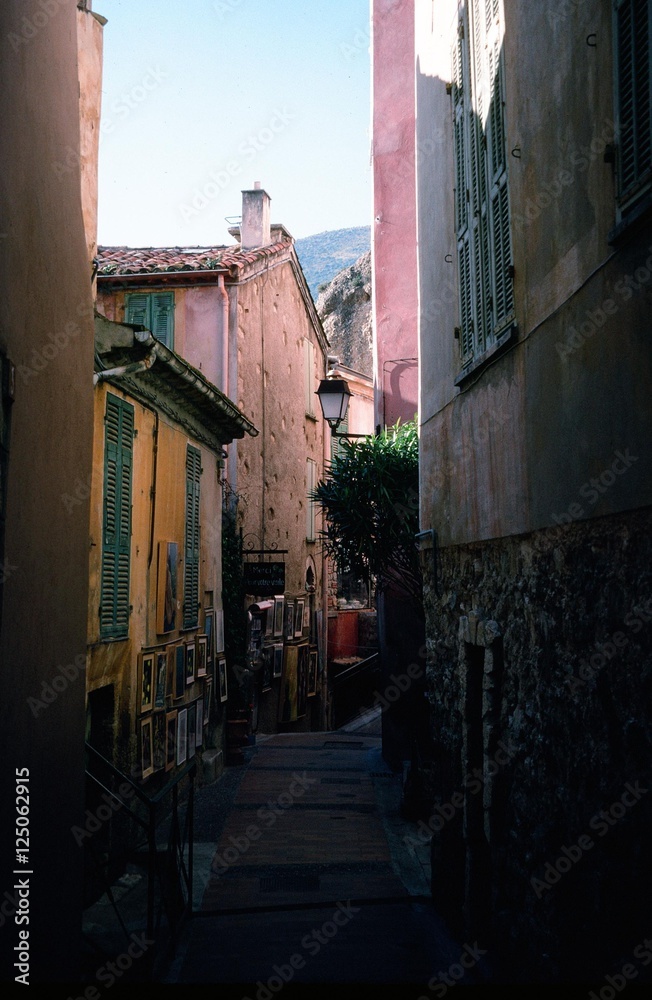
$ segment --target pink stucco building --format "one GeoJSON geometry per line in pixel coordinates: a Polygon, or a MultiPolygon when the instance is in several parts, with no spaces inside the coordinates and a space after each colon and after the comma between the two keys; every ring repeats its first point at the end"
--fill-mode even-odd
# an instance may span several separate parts
{"type": "Polygon", "coordinates": [[[418,402],[418,324],[415,169],[416,163],[414,81],[414,0],[371,0],[373,213],[372,234],[372,263],[374,342],[375,423],[381,427],[392,426],[399,418],[406,422],[416,414],[418,402]]]}

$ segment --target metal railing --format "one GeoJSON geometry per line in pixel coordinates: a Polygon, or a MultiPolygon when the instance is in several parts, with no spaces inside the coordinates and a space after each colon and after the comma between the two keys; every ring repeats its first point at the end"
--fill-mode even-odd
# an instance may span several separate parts
{"type": "Polygon", "coordinates": [[[373,685],[380,674],[380,664],[379,653],[375,652],[370,656],[339,671],[331,674],[334,709],[334,728],[340,727],[353,719],[364,710],[373,693],[373,685]]]}
{"type": "Polygon", "coordinates": [[[87,874],[107,897],[127,940],[131,940],[129,928],[112,890],[112,883],[117,873],[125,873],[129,862],[138,861],[146,871],[146,896],[137,900],[137,914],[130,913],[132,929],[135,921],[155,943],[150,953],[148,965],[151,969],[163,952],[169,955],[174,949],[182,923],[193,913],[194,782],[197,768],[194,758],[153,795],[148,795],[140,784],[122,772],[86,742],[87,761],[86,770],[88,815],[93,816],[92,801],[104,803],[104,814],[97,808],[96,832],[84,844],[87,857],[87,874]],[[111,816],[100,821],[108,809],[111,816]]]}

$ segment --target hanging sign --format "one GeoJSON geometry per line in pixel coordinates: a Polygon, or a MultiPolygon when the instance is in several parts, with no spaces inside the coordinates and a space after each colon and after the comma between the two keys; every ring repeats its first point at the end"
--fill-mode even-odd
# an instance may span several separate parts
{"type": "Polygon", "coordinates": [[[243,566],[244,590],[246,594],[263,596],[281,594],[285,592],[285,564],[281,562],[245,562],[243,566]]]}

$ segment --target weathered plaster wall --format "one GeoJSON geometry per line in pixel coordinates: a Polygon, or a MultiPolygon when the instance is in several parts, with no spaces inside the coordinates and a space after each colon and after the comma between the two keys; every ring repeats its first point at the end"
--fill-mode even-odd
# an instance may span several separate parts
{"type": "MultiPolygon", "coordinates": [[[[307,541],[307,458],[316,462],[316,480],[322,478],[324,466],[324,425],[316,395],[311,393],[312,414],[307,413],[304,383],[304,337],[314,344],[312,383],[315,392],[325,373],[325,350],[310,321],[289,259],[249,279],[230,292],[236,323],[231,346],[234,369],[231,379],[232,398],[259,430],[258,438],[238,440],[229,446],[231,483],[244,500],[240,510],[246,548],[289,550],[278,560],[286,562],[286,598],[304,597],[307,607],[324,607],[322,554],[317,540],[322,520],[317,511],[315,542],[307,541]],[[305,578],[310,567],[314,576],[314,592],[309,594],[305,578]]],[[[271,691],[260,695],[259,728],[274,727],[280,680],[273,680],[271,691]]],[[[310,698],[307,717],[293,724],[291,728],[316,728],[319,721],[317,699],[310,698]]],[[[251,601],[261,595],[248,595],[251,601]]]]}
{"type": "MultiPolygon", "coordinates": [[[[138,724],[140,714],[138,682],[138,656],[141,650],[174,646],[203,632],[203,614],[207,606],[207,593],[212,594],[214,607],[221,608],[221,526],[222,487],[218,475],[215,455],[192,440],[182,429],[163,416],[157,421],[155,414],[118,388],[101,385],[96,390],[94,453],[94,471],[91,501],[91,561],[89,599],[89,662],[87,684],[89,692],[112,684],[115,690],[115,732],[118,755],[116,763],[128,773],[139,765],[138,724]],[[105,643],[100,640],[98,611],[100,603],[104,469],[104,417],[107,392],[126,399],[135,407],[135,426],[132,499],[132,524],[130,598],[132,609],[128,639],[105,643]],[[203,472],[200,487],[201,550],[200,555],[200,623],[196,629],[183,630],[186,448],[188,444],[201,448],[203,472]],[[177,626],[173,632],[157,633],[158,545],[167,542],[177,542],[179,555],[178,568],[177,626]]],[[[223,742],[223,711],[217,707],[210,728],[210,743],[219,748],[223,742]]],[[[201,685],[189,686],[182,699],[167,699],[166,710],[178,709],[198,696],[201,685]]],[[[148,783],[155,784],[163,776],[156,771],[148,783]]]]}
{"type": "Polygon", "coordinates": [[[125,295],[137,291],[147,292],[165,290],[174,290],[174,335],[173,350],[201,372],[207,380],[218,387],[222,387],[222,297],[218,285],[206,285],[177,287],[130,284],[128,288],[101,288],[98,294],[97,309],[109,319],[119,322],[125,322],[125,295]]]}
{"type": "Polygon", "coordinates": [[[615,183],[607,148],[613,137],[611,5],[592,2],[568,6],[563,16],[551,16],[551,6],[505,3],[506,121],[517,341],[459,388],[454,385],[461,366],[453,332],[459,321],[455,272],[454,179],[450,97],[446,94],[457,3],[442,4],[435,21],[430,3],[417,1],[417,142],[433,142],[433,153],[418,160],[421,393],[421,527],[438,533],[439,593],[429,578],[425,594],[434,757],[432,771],[434,895],[464,927],[473,918],[495,945],[496,961],[509,954],[504,974],[540,983],[573,974],[587,982],[625,962],[644,933],[651,872],[647,848],[651,807],[646,792],[601,835],[592,819],[603,809],[609,811],[648,770],[652,732],[650,639],[651,365],[645,343],[652,300],[652,252],[647,228],[630,229],[619,243],[609,244],[609,232],[618,219],[615,183]],[[508,762],[495,768],[497,741],[513,749],[508,762]],[[593,842],[572,864],[568,856],[583,835],[593,842]],[[541,52],[555,52],[554,75],[541,52]],[[473,778],[479,758],[481,780],[473,793],[473,778]],[[597,47],[586,42],[596,32],[597,47]]]}
{"type": "MultiPolygon", "coordinates": [[[[96,255],[97,245],[98,164],[102,83],[103,51],[103,24],[90,11],[77,9],[77,25],[79,60],[79,93],[81,186],[82,208],[86,233],[89,262],[96,255]]],[[[59,166],[58,175],[70,168],[67,162],[59,166]]]]}
{"type": "Polygon", "coordinates": [[[554,523],[559,516],[586,517],[649,504],[652,494],[649,453],[652,414],[645,402],[652,392],[652,369],[644,343],[652,296],[652,247],[644,229],[614,249],[608,243],[608,233],[617,218],[612,166],[603,159],[607,143],[613,139],[613,113],[610,15],[604,4],[582,4],[563,18],[548,18],[544,4],[531,12],[507,3],[505,36],[507,149],[520,155],[508,155],[518,343],[460,391],[453,382],[461,367],[453,329],[458,323],[457,293],[451,280],[455,257],[452,198],[454,174],[449,97],[446,93],[455,4],[450,3],[435,24],[429,20],[429,4],[420,5],[417,61],[418,143],[432,143],[432,154],[418,158],[421,325],[422,526],[436,528],[443,546],[526,531],[554,523]],[[560,69],[553,81],[538,54],[542,36],[558,54],[560,69]],[[604,474],[610,485],[591,500],[589,481],[604,474]],[[587,24],[604,39],[598,54],[586,44],[587,24]],[[620,453],[635,456],[623,474],[610,472],[620,453]],[[573,39],[582,39],[581,68],[573,39]]]}
{"type": "MultiPolygon", "coordinates": [[[[8,465],[6,537],[0,657],[4,684],[0,708],[2,771],[2,883],[7,889],[14,884],[15,834],[15,768],[30,769],[30,868],[34,870],[30,898],[30,983],[77,982],[81,949],[82,868],[80,851],[70,834],[71,827],[84,819],[84,672],[35,713],[27,699],[41,700],[44,685],[84,658],[88,575],[88,498],[83,495],[92,458],[93,313],[89,262],[81,203],[79,93],[75,4],[56,3],[49,15],[36,0],[8,0],[0,6],[1,80],[0,223],[0,348],[17,368],[8,465]],[[68,511],[62,499],[79,482],[83,490],[80,502],[68,511]],[[59,178],[54,165],[65,162],[71,151],[72,167],[59,178]]],[[[11,909],[2,933],[2,979],[14,982],[18,936],[11,909]]]]}
{"type": "Polygon", "coordinates": [[[376,388],[376,424],[391,426],[400,418],[406,422],[416,414],[418,397],[418,371],[416,362],[395,364],[397,359],[416,358],[418,354],[415,165],[415,112],[413,91],[414,57],[414,0],[372,0],[372,43],[373,89],[372,134],[373,185],[372,263],[374,331],[374,376],[376,388]]]}

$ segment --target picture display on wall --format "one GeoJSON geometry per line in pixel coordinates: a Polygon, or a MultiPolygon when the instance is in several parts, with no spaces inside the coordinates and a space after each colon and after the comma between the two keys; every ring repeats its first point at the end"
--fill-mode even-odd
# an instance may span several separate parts
{"type": "Polygon", "coordinates": [[[273,657],[274,651],[273,646],[264,646],[262,653],[262,662],[261,681],[262,691],[264,692],[271,689],[272,675],[273,657]]]}
{"type": "Polygon", "coordinates": [[[139,657],[139,675],[140,679],[139,683],[140,697],[140,712],[143,713],[151,710],[153,706],[154,680],[154,665],[155,657],[154,653],[141,653],[139,657]]]}
{"type": "Polygon", "coordinates": [[[194,640],[186,644],[186,685],[190,685],[194,683],[196,666],[196,646],[194,640]]]}
{"type": "Polygon", "coordinates": [[[205,685],[204,698],[203,722],[206,727],[209,721],[210,713],[212,707],[213,689],[213,679],[212,675],[207,677],[205,685]]]}
{"type": "Polygon", "coordinates": [[[142,775],[143,779],[152,774],[154,770],[153,757],[153,724],[152,715],[141,721],[140,735],[141,737],[141,761],[142,775]]]}
{"type": "Polygon", "coordinates": [[[278,722],[292,722],[297,720],[297,680],[298,646],[285,646],[282,678],[279,695],[278,722]]]}
{"type": "Polygon", "coordinates": [[[274,607],[273,612],[274,616],[273,621],[273,636],[276,638],[283,636],[284,628],[284,620],[285,600],[284,595],[278,595],[274,597],[274,607]]]}
{"type": "Polygon", "coordinates": [[[155,770],[160,770],[166,768],[166,733],[167,729],[165,712],[158,712],[153,717],[153,761],[155,770]]]}
{"type": "Polygon", "coordinates": [[[208,637],[205,635],[197,636],[196,645],[196,678],[207,676],[207,651],[208,637]]]}
{"type": "Polygon", "coordinates": [[[224,617],[223,610],[219,609],[215,609],[215,627],[214,650],[215,655],[223,653],[225,648],[224,631],[224,617]]]}
{"type": "Polygon", "coordinates": [[[296,648],[298,652],[297,661],[297,719],[304,717],[307,710],[307,698],[310,648],[308,642],[299,644],[296,648]]]}
{"type": "Polygon", "coordinates": [[[206,663],[209,668],[213,666],[214,661],[215,643],[214,645],[215,629],[214,627],[215,623],[214,611],[212,608],[205,611],[205,622],[204,626],[207,642],[206,663]]]}
{"type": "Polygon", "coordinates": [[[163,650],[156,653],[155,662],[155,676],[156,680],[155,685],[154,708],[158,709],[165,708],[167,680],[167,672],[168,650],[163,650]]]}
{"type": "Polygon", "coordinates": [[[283,643],[279,644],[275,644],[273,648],[273,677],[278,678],[282,676],[283,662],[283,643]]]}
{"type": "Polygon", "coordinates": [[[176,658],[176,645],[170,645],[167,649],[166,689],[166,696],[173,698],[175,695],[175,680],[176,658]]]}
{"type": "Polygon", "coordinates": [[[203,742],[203,721],[204,699],[203,697],[197,700],[196,705],[196,734],[195,741],[198,748],[202,746],[203,742]]]}
{"type": "Polygon", "coordinates": [[[175,672],[174,697],[178,699],[184,695],[186,682],[185,678],[186,664],[186,648],[185,644],[179,644],[175,649],[175,672]]]}
{"type": "Polygon", "coordinates": [[[177,626],[177,603],[178,599],[177,588],[178,543],[174,542],[163,541],[158,543],[158,574],[157,597],[157,633],[162,634],[173,631],[177,626]]]}
{"type": "Polygon", "coordinates": [[[287,601],[285,605],[285,625],[284,636],[286,640],[291,640],[294,636],[294,631],[295,623],[294,619],[295,609],[295,605],[293,601],[287,601]]]}
{"type": "Polygon", "coordinates": [[[308,688],[307,693],[308,697],[316,696],[317,692],[318,664],[318,652],[316,648],[310,648],[310,656],[308,680],[308,688]]]}
{"type": "Polygon", "coordinates": [[[177,744],[176,761],[177,765],[183,764],[187,758],[187,736],[188,712],[185,708],[178,711],[177,732],[177,744]]]}
{"type": "Polygon", "coordinates": [[[225,657],[218,660],[219,687],[220,695],[220,702],[226,702],[228,697],[227,682],[227,666],[225,657]]]}
{"type": "Polygon", "coordinates": [[[303,636],[304,615],[305,599],[297,599],[296,605],[295,618],[294,637],[299,638],[303,636]]]}
{"type": "Polygon", "coordinates": [[[195,756],[196,744],[196,702],[192,702],[188,707],[187,712],[187,759],[190,759],[195,756]]]}
{"type": "Polygon", "coordinates": [[[170,770],[174,767],[176,760],[177,726],[178,724],[178,714],[177,709],[167,713],[165,718],[166,728],[166,759],[165,766],[166,770],[170,770]]]}

